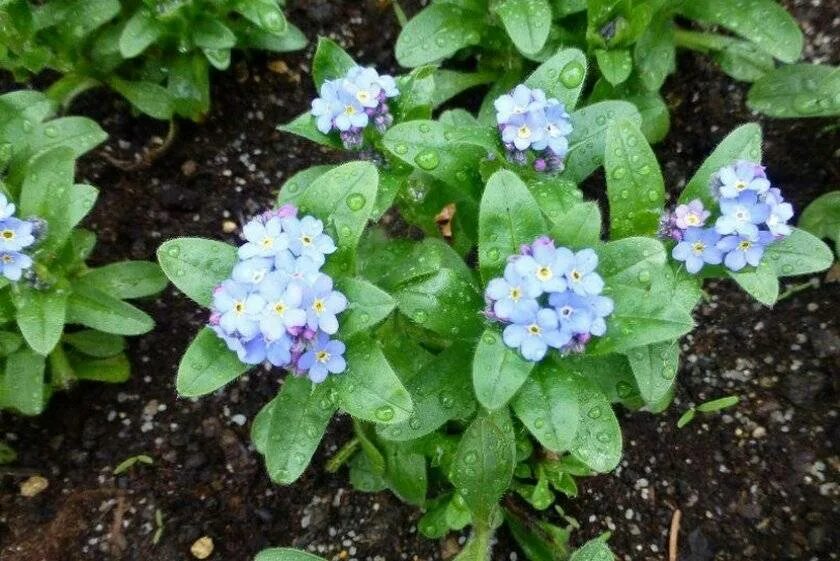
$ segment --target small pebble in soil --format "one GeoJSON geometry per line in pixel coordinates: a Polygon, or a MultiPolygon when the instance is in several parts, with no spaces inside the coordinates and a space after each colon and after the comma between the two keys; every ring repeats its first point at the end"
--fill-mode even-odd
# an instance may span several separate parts
{"type": "Polygon", "coordinates": [[[195,541],[191,546],[190,551],[195,558],[200,559],[206,559],[213,553],[214,545],[212,538],[205,536],[195,541]]]}
{"type": "Polygon", "coordinates": [[[20,495],[27,498],[33,497],[39,494],[48,488],[49,482],[47,479],[39,475],[35,475],[30,477],[20,484],[20,495]]]}

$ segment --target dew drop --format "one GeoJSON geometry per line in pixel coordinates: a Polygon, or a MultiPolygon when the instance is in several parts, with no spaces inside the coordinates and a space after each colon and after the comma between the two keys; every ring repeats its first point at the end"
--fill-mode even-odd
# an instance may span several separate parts
{"type": "Polygon", "coordinates": [[[388,405],[379,407],[375,410],[374,414],[377,419],[383,422],[388,422],[394,418],[394,408],[388,405]]]}
{"type": "Polygon", "coordinates": [[[345,201],[348,208],[354,211],[361,210],[364,206],[366,202],[366,198],[362,194],[358,193],[352,193],[347,197],[345,201]]]}

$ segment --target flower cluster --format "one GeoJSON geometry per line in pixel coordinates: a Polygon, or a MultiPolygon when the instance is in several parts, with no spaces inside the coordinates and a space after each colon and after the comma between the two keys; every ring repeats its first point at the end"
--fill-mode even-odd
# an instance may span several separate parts
{"type": "Polygon", "coordinates": [[[332,279],[319,271],[328,255],[337,250],[334,242],[323,230],[323,222],[311,216],[297,217],[297,209],[290,204],[256,217],[243,227],[243,236],[247,242],[238,249],[239,262],[234,267],[231,278],[224,281],[214,291],[209,325],[246,364],[258,364],[267,361],[273,365],[306,375],[314,382],[321,382],[329,375],[345,371],[344,344],[329,337],[338,331],[337,315],[347,307],[346,296],[333,289],[332,279]]]}
{"type": "Polygon", "coordinates": [[[16,206],[8,201],[4,195],[0,193],[0,269],[4,277],[11,281],[19,281],[24,271],[32,266],[33,262],[32,258],[21,250],[33,245],[36,240],[33,230],[36,222],[27,220],[21,220],[15,217],[16,206]]]}
{"type": "Polygon", "coordinates": [[[680,205],[663,219],[663,234],[679,242],[672,251],[673,258],[685,263],[686,270],[693,274],[699,272],[705,264],[723,264],[732,271],[739,271],[747,265],[757,266],[767,247],[776,240],[790,234],[792,228],[787,224],[793,214],[792,206],[784,200],[779,189],[772,187],[762,166],[753,162],[740,161],[735,164],[721,168],[712,178],[711,188],[718,202],[719,214],[712,226],[706,226],[711,214],[698,199],[686,205],[680,205]]]}
{"type": "Polygon", "coordinates": [[[485,313],[490,318],[507,324],[503,332],[503,340],[507,346],[519,349],[524,358],[531,361],[540,361],[551,347],[564,352],[581,352],[592,336],[602,336],[606,331],[605,318],[612,313],[614,305],[611,299],[601,295],[605,283],[596,270],[599,260],[592,248],[574,252],[564,247],[556,247],[550,238],[540,237],[533,244],[521,246],[520,255],[511,256],[505,269],[503,278],[495,278],[488,284],[485,295],[488,307],[485,313]]]}
{"type": "Polygon", "coordinates": [[[524,166],[529,160],[529,150],[533,155],[533,166],[536,171],[561,171],[564,167],[564,160],[569,148],[568,137],[572,130],[572,126],[564,104],[555,98],[548,98],[542,89],[531,89],[521,83],[511,92],[496,99],[494,103],[499,131],[510,161],[524,166]]]}
{"type": "Polygon", "coordinates": [[[342,141],[346,149],[357,149],[362,147],[364,140],[363,132],[371,122],[379,132],[383,132],[394,122],[387,100],[400,94],[394,78],[388,75],[379,75],[375,69],[356,66],[349,70],[344,78],[325,81],[320,88],[320,96],[311,102],[311,114],[315,117],[318,130],[325,134],[338,130],[342,141]]]}

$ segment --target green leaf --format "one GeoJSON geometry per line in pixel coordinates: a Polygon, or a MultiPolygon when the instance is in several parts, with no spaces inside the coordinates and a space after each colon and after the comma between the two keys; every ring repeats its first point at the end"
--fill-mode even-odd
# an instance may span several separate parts
{"type": "Polygon", "coordinates": [[[661,342],[631,350],[627,352],[627,357],[642,398],[648,403],[656,403],[664,397],[674,385],[679,361],[679,342],[675,340],[661,342]]]}
{"type": "Polygon", "coordinates": [[[563,177],[580,183],[602,164],[604,160],[606,133],[609,124],[619,119],[626,118],[637,125],[641,123],[641,118],[638,111],[634,105],[625,101],[605,101],[592,104],[572,113],[571,118],[573,129],[569,139],[569,152],[565,163],[566,167],[563,177]]]}
{"type": "Polygon", "coordinates": [[[840,115],[840,100],[836,94],[840,89],[840,67],[810,64],[795,64],[781,67],[758,79],[750,89],[747,100],[748,106],[752,109],[776,118],[792,118],[830,116],[840,115]]]}
{"type": "Polygon", "coordinates": [[[176,381],[176,390],[181,397],[196,397],[208,394],[222,387],[249,369],[248,365],[242,363],[234,352],[228,349],[223,340],[208,327],[203,327],[187,349],[183,356],[179,365],[176,381]]]}
{"type": "Polygon", "coordinates": [[[783,62],[792,63],[800,58],[803,46],[803,36],[795,19],[781,6],[775,0],[742,0],[736,3],[729,0],[705,0],[701,2],[684,2],[679,4],[679,11],[685,16],[702,22],[720,25],[753,42],[767,52],[783,62]]]}
{"type": "Polygon", "coordinates": [[[704,162],[692,178],[688,182],[679,198],[680,203],[686,203],[695,199],[700,199],[707,208],[714,208],[717,204],[711,192],[710,184],[712,176],[721,168],[740,160],[746,160],[756,162],[761,162],[761,151],[762,137],[761,128],[756,123],[750,123],[738,127],[727,135],[704,162]]]}
{"type": "MultiPolygon", "coordinates": [[[[438,108],[446,102],[462,92],[477,86],[492,83],[496,77],[495,73],[487,72],[466,73],[445,69],[436,69],[434,76],[434,84],[435,88],[432,96],[431,103],[433,108],[438,108]]],[[[443,121],[443,115],[441,115],[441,121],[443,121]]]]}
{"type": "Polygon", "coordinates": [[[662,86],[667,76],[675,70],[676,49],[674,43],[673,21],[668,12],[664,11],[654,17],[647,29],[639,38],[634,47],[634,55],[635,65],[641,82],[648,91],[657,92],[662,86]]]}
{"type": "Polygon", "coordinates": [[[4,374],[0,379],[0,404],[4,408],[12,408],[25,415],[37,415],[42,412],[46,401],[44,377],[45,363],[45,358],[28,349],[24,349],[16,352],[7,357],[5,367],[4,374]]]}
{"type": "Polygon", "coordinates": [[[67,213],[73,197],[73,180],[75,164],[75,156],[71,149],[62,146],[40,153],[31,160],[21,188],[19,204],[21,216],[37,216],[47,221],[50,227],[47,231],[47,244],[53,248],[61,245],[69,233],[67,213]]]}
{"type": "Polygon", "coordinates": [[[140,54],[160,37],[164,30],[163,28],[149,11],[142,9],[138,9],[127,21],[119,37],[119,47],[121,55],[127,59],[132,58],[140,54]]]}
{"type": "Polygon", "coordinates": [[[492,8],[501,20],[508,34],[516,47],[525,54],[534,54],[540,51],[546,43],[552,23],[552,14],[551,7],[547,0],[503,0],[492,8]]]}
{"type": "Polygon", "coordinates": [[[681,415],[677,421],[676,425],[679,430],[689,424],[696,416],[696,409],[692,408],[686,411],[681,415]]]}
{"type": "Polygon", "coordinates": [[[813,201],[803,211],[799,219],[799,227],[819,238],[831,238],[836,244],[840,244],[840,190],[824,194],[813,201]]]}
{"type": "Polygon", "coordinates": [[[233,48],[236,44],[236,36],[231,30],[220,21],[212,17],[198,17],[191,27],[193,40],[196,46],[203,48],[216,50],[233,48]]]}
{"type": "Polygon", "coordinates": [[[657,234],[664,203],[664,181],[656,157],[636,124],[626,119],[622,119],[611,124],[607,132],[605,160],[604,166],[607,179],[607,192],[609,201],[610,215],[611,238],[616,239],[636,235],[648,235],[653,236],[657,234]]]}
{"type": "Polygon", "coordinates": [[[131,370],[128,358],[123,353],[118,355],[105,358],[95,359],[84,357],[80,355],[73,355],[70,360],[73,373],[78,380],[88,380],[109,383],[122,383],[129,379],[131,370]]]}
{"type": "Polygon", "coordinates": [[[311,113],[307,111],[285,125],[280,125],[276,128],[281,131],[297,135],[322,145],[339,149],[344,148],[338,135],[325,135],[317,129],[315,117],[311,113]]]}
{"type": "Polygon", "coordinates": [[[597,246],[596,250],[600,258],[599,269],[608,287],[628,286],[637,287],[648,285],[652,279],[652,271],[666,264],[667,258],[667,252],[660,241],[654,238],[642,237],[632,237],[613,241],[597,246]]]}
{"type": "Polygon", "coordinates": [[[73,290],[68,300],[67,323],[74,323],[109,333],[120,335],[139,335],[147,332],[154,328],[154,321],[143,311],[82,282],[78,282],[73,286],[73,290]]]}
{"type": "Polygon", "coordinates": [[[722,50],[713,53],[713,57],[720,65],[722,70],[736,80],[752,82],[758,80],[768,73],[773,71],[775,67],[775,61],[771,55],[763,51],[753,43],[748,41],[730,40],[722,50]]]}
{"type": "Polygon", "coordinates": [[[288,485],[296,481],[307,467],[323,436],[335,409],[328,397],[329,390],[325,384],[315,385],[308,379],[294,376],[287,376],[279,393],[267,406],[268,415],[265,438],[262,442],[260,451],[265,457],[267,470],[272,481],[282,485],[288,485]]]}
{"type": "Polygon", "coordinates": [[[586,201],[577,204],[552,219],[553,224],[550,229],[551,236],[557,244],[574,249],[581,249],[598,245],[601,234],[601,213],[597,202],[591,201],[586,201]]]}
{"type": "Polygon", "coordinates": [[[169,90],[153,82],[145,81],[127,81],[114,76],[109,81],[109,85],[128,100],[139,111],[157,119],[168,120],[172,118],[173,108],[173,101],[169,90]]]}
{"type": "Polygon", "coordinates": [[[400,33],[395,46],[395,56],[400,65],[411,68],[435,62],[449,57],[459,50],[470,45],[479,44],[484,27],[482,19],[452,3],[435,3],[425,8],[407,23],[400,33]]]}
{"type": "Polygon", "coordinates": [[[349,305],[346,311],[342,314],[340,320],[342,337],[349,337],[363,331],[368,331],[387,317],[396,306],[396,302],[389,294],[372,284],[360,278],[339,278],[337,282],[337,287],[348,299],[349,305]]]}
{"type": "Polygon", "coordinates": [[[283,34],[279,36],[269,32],[246,25],[242,26],[234,26],[238,39],[238,48],[246,48],[264,50],[281,53],[300,50],[306,47],[308,43],[306,36],[294,25],[288,24],[288,30],[283,34]]]}
{"type": "Polygon", "coordinates": [[[418,119],[431,119],[432,107],[432,100],[435,90],[435,67],[427,65],[416,68],[408,74],[397,78],[397,86],[399,90],[399,95],[390,106],[395,121],[400,122],[418,119]]]}
{"type": "Polygon", "coordinates": [[[600,473],[605,473],[614,469],[618,464],[621,458],[622,448],[622,438],[619,425],[608,399],[592,382],[582,377],[577,377],[572,382],[577,388],[577,395],[579,414],[579,424],[572,443],[571,452],[593,470],[600,473]]]}
{"type": "Polygon", "coordinates": [[[424,506],[427,489],[426,459],[423,454],[417,452],[412,443],[384,442],[383,446],[386,460],[386,478],[393,492],[405,502],[419,506],[424,506]]]}
{"type": "Polygon", "coordinates": [[[65,333],[62,340],[73,347],[77,350],[87,355],[100,358],[107,358],[121,353],[126,347],[125,339],[121,336],[101,332],[94,330],[83,330],[70,333],[65,333]]]}
{"type": "Polygon", "coordinates": [[[350,481],[353,488],[359,491],[371,493],[382,491],[388,488],[388,484],[383,475],[374,468],[368,454],[360,453],[354,456],[350,463],[350,481]]]}
{"type": "Polygon", "coordinates": [[[324,558],[305,552],[289,548],[272,548],[263,550],[255,557],[254,561],[324,561],[324,558]]]}
{"type": "Polygon", "coordinates": [[[60,339],[64,326],[68,303],[68,296],[66,290],[55,290],[43,291],[27,287],[23,287],[17,292],[13,293],[13,300],[17,310],[16,317],[18,326],[29,347],[36,352],[45,356],[51,352],[60,339]]]}
{"type": "Polygon", "coordinates": [[[412,414],[413,406],[409,393],[389,364],[376,341],[359,336],[346,342],[346,353],[347,369],[337,380],[338,405],[356,418],[382,424],[397,423],[404,421],[412,414]]]}
{"type": "Polygon", "coordinates": [[[418,277],[403,284],[392,293],[398,304],[400,311],[419,325],[436,333],[451,338],[470,338],[477,335],[483,327],[479,311],[482,306],[482,299],[475,286],[451,269],[443,268],[430,275],[418,277]]]}
{"type": "Polygon", "coordinates": [[[556,98],[565,104],[567,111],[571,111],[576,106],[585,81],[587,69],[587,60],[585,54],[579,50],[574,48],[560,49],[556,54],[540,65],[527,79],[524,83],[529,87],[543,89],[548,97],[556,98]]]}
{"type": "Polygon", "coordinates": [[[486,156],[486,149],[466,143],[455,142],[452,136],[457,130],[448,128],[436,121],[416,120],[397,124],[384,133],[383,143],[386,149],[397,158],[412,166],[429,174],[441,181],[461,190],[470,185],[480,184],[480,177],[477,170],[477,162],[486,156]]]}
{"type": "Polygon", "coordinates": [[[26,137],[27,155],[34,155],[53,148],[62,147],[67,148],[73,153],[74,157],[79,157],[103,142],[108,136],[95,121],[84,117],[72,117],[63,117],[35,125],[26,137]]]}
{"type": "Polygon", "coordinates": [[[16,332],[4,331],[0,331],[0,356],[6,356],[18,350],[23,345],[24,341],[23,337],[16,332]]]}
{"type": "Polygon", "coordinates": [[[562,452],[571,448],[579,423],[578,402],[576,398],[577,388],[570,372],[560,371],[547,364],[540,364],[524,384],[512,403],[514,411],[533,436],[546,448],[555,452],[562,452]]]}
{"type": "MultiPolygon", "coordinates": [[[[773,267],[765,254],[758,267],[749,267],[739,272],[735,272],[727,270],[727,274],[732,278],[748,293],[761,303],[771,307],[777,301],[779,294],[779,282],[773,267]]],[[[829,249],[829,257],[831,254],[829,249]]]]}
{"type": "MultiPolygon", "coordinates": [[[[475,410],[470,373],[470,362],[471,356],[457,345],[453,345],[435,357],[420,369],[418,374],[408,380],[407,387],[414,404],[414,413],[404,422],[377,426],[377,434],[386,440],[405,441],[420,438],[439,428],[448,420],[466,418],[475,410]]],[[[414,355],[406,358],[413,359],[414,355]]]]}
{"type": "Polygon", "coordinates": [[[378,173],[373,163],[360,161],[343,164],[319,176],[300,197],[299,206],[303,213],[313,215],[324,221],[325,227],[335,241],[338,248],[327,261],[327,271],[341,271],[347,274],[355,270],[356,248],[369,219],[376,198],[378,186],[378,173]]]}
{"type": "Polygon", "coordinates": [[[669,109],[661,95],[657,92],[651,92],[649,93],[639,94],[627,97],[626,100],[631,102],[637,107],[642,119],[641,130],[650,143],[656,143],[661,141],[666,137],[670,127],[670,114],[669,109]]]}
{"type": "Polygon", "coordinates": [[[615,557],[607,545],[601,539],[597,538],[586,543],[572,554],[569,561],[614,561],[615,557]]]}
{"type": "Polygon", "coordinates": [[[514,433],[506,411],[502,410],[495,413],[481,412],[465,431],[458,447],[451,474],[451,481],[470,509],[477,524],[488,524],[500,498],[508,488],[514,471],[516,455],[514,433]]]}
{"type": "Polygon", "coordinates": [[[736,405],[741,399],[737,396],[728,396],[720,398],[697,405],[696,410],[701,412],[708,413],[714,412],[736,405]]]}
{"type": "Polygon", "coordinates": [[[507,346],[503,341],[497,328],[488,328],[479,340],[474,357],[472,366],[473,382],[477,399],[487,409],[495,410],[504,407],[513,397],[526,380],[534,367],[535,363],[525,360],[518,351],[507,346]]]}
{"type": "Polygon", "coordinates": [[[600,70],[606,80],[613,85],[617,85],[626,81],[630,74],[633,68],[633,61],[628,49],[608,50],[599,49],[595,51],[596,59],[600,70]]]}
{"type": "Polygon", "coordinates": [[[81,278],[90,285],[116,298],[123,299],[139,298],[156,294],[163,290],[169,282],[157,264],[145,261],[123,261],[92,269],[86,272],[81,278]]]}
{"type": "Polygon", "coordinates": [[[201,120],[209,110],[210,102],[210,96],[208,70],[208,63],[201,53],[197,52],[191,55],[183,55],[176,58],[170,67],[168,78],[168,91],[173,101],[173,106],[176,113],[196,121],[201,120]]]}
{"type": "Polygon", "coordinates": [[[295,204],[297,207],[297,202],[302,194],[307,190],[314,181],[316,179],[328,171],[336,167],[333,165],[316,165],[299,171],[293,175],[284,183],[279,192],[277,198],[277,204],[280,206],[286,204],[295,204]]]}
{"type": "Polygon", "coordinates": [[[281,35],[285,34],[289,31],[290,27],[281,8],[282,5],[272,0],[240,0],[234,3],[234,9],[240,13],[248,20],[255,25],[266,30],[268,32],[277,35],[281,35]]]}
{"type": "Polygon", "coordinates": [[[237,258],[237,249],[225,243],[201,238],[177,238],[163,243],[157,250],[158,261],[164,273],[177,288],[194,301],[204,307],[209,307],[212,301],[212,294],[215,287],[229,277],[237,258]]]}
{"type": "Polygon", "coordinates": [[[491,279],[500,275],[509,256],[518,253],[521,244],[530,243],[547,231],[546,223],[535,200],[524,183],[512,171],[500,170],[493,174],[489,180],[482,198],[479,214],[479,261],[482,278],[487,282],[491,279]]]}
{"type": "Polygon", "coordinates": [[[331,39],[323,37],[319,37],[312,64],[312,74],[316,89],[320,89],[323,83],[329,80],[333,80],[343,78],[349,70],[357,65],[353,58],[341,47],[337,43],[331,39]]]}

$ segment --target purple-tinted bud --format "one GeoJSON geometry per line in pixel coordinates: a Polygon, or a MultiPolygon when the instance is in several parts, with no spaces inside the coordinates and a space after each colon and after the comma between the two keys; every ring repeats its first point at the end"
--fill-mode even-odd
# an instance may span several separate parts
{"type": "Polygon", "coordinates": [[[301,337],[305,340],[310,341],[314,339],[317,333],[317,331],[309,328],[308,326],[301,334],[301,337]]]}
{"type": "Polygon", "coordinates": [[[285,204],[278,209],[277,210],[277,217],[282,218],[288,218],[297,216],[298,210],[296,206],[291,204],[285,204]]]}
{"type": "Polygon", "coordinates": [[[545,159],[539,158],[537,158],[534,162],[534,167],[535,171],[539,172],[543,172],[547,170],[548,165],[545,159]]]}
{"type": "Polygon", "coordinates": [[[211,325],[218,325],[221,316],[222,315],[217,312],[212,312],[210,315],[208,322],[211,325]]]}
{"type": "Polygon", "coordinates": [[[547,163],[548,170],[553,172],[562,171],[565,167],[564,158],[550,152],[546,159],[547,163]]]}
{"type": "Polygon", "coordinates": [[[350,130],[341,132],[340,135],[343,145],[347,150],[355,150],[359,148],[363,145],[363,140],[362,131],[359,129],[350,129],[350,130]]]}
{"type": "Polygon", "coordinates": [[[534,248],[541,247],[548,247],[552,249],[556,248],[554,240],[547,236],[540,236],[534,241],[532,245],[534,248]]]}
{"type": "Polygon", "coordinates": [[[492,304],[485,309],[483,313],[488,320],[495,321],[499,319],[494,312],[492,304]]]}
{"type": "Polygon", "coordinates": [[[32,225],[32,230],[31,234],[35,239],[35,243],[36,243],[45,238],[47,234],[48,225],[46,221],[38,217],[28,218],[28,222],[32,225]]]}
{"type": "Polygon", "coordinates": [[[527,256],[533,255],[532,254],[532,246],[529,244],[522,244],[521,243],[519,253],[520,251],[520,255],[527,256]]]}

